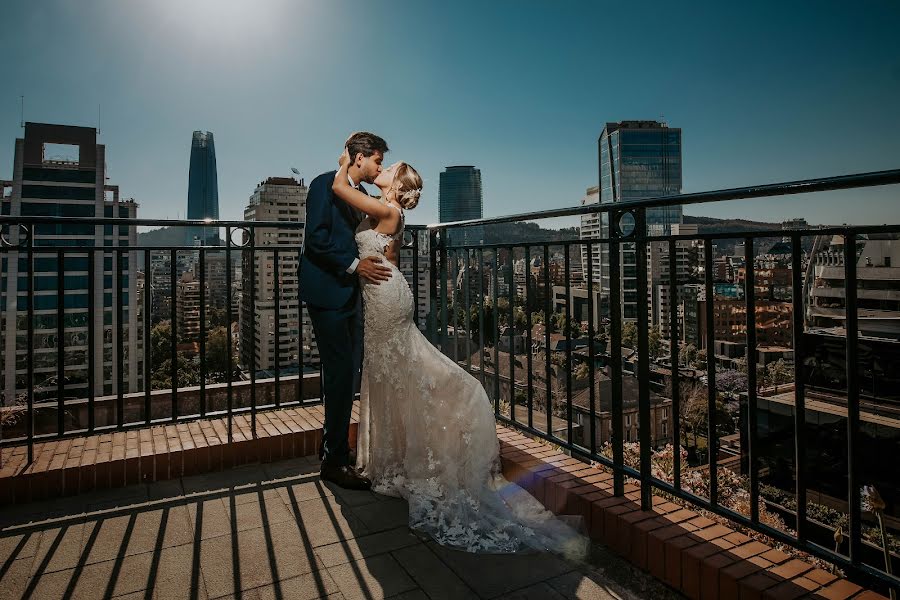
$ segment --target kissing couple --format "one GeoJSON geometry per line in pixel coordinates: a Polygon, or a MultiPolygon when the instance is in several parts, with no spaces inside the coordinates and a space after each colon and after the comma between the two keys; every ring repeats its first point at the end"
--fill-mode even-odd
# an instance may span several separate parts
{"type": "Polygon", "coordinates": [[[547,510],[525,490],[502,477],[493,405],[479,381],[427,341],[414,323],[415,299],[398,265],[406,212],[417,207],[423,186],[422,178],[410,164],[402,161],[383,166],[388,143],[373,133],[357,132],[346,139],[338,170],[320,174],[309,185],[300,282],[301,297],[307,304],[323,368],[325,417],[320,478],[344,488],[368,490],[408,500],[410,528],[428,535],[440,544],[471,552],[551,551],[577,560],[586,558],[589,540],[547,510]],[[348,436],[355,392],[360,392],[360,419],[356,454],[351,451],[348,436]],[[372,184],[381,191],[378,197],[369,195],[361,184],[372,184]]]}

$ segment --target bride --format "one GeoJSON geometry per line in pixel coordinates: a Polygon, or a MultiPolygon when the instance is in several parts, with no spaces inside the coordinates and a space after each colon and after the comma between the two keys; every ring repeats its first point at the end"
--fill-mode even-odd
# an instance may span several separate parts
{"type": "Polygon", "coordinates": [[[354,234],[360,256],[383,256],[390,265],[391,277],[379,284],[361,283],[364,312],[364,345],[357,464],[376,492],[406,499],[409,505],[409,526],[434,538],[438,543],[472,552],[514,552],[522,550],[549,550],[573,559],[585,559],[589,546],[588,540],[553,515],[527,492],[500,474],[499,447],[492,404],[479,381],[429,343],[414,323],[415,302],[409,286],[397,267],[404,226],[404,210],[417,206],[423,181],[411,165],[399,161],[381,172],[373,182],[381,189],[381,198],[371,197],[351,186],[347,174],[350,157],[345,147],[333,185],[335,196],[368,215],[354,234]]]}

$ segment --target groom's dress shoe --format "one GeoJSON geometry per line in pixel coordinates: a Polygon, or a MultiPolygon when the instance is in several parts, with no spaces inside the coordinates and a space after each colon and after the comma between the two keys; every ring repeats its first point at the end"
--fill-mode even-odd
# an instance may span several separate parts
{"type": "Polygon", "coordinates": [[[323,463],[321,468],[320,475],[322,480],[329,481],[345,489],[362,490],[369,490],[371,487],[371,481],[366,477],[357,472],[352,465],[334,466],[323,463]]]}

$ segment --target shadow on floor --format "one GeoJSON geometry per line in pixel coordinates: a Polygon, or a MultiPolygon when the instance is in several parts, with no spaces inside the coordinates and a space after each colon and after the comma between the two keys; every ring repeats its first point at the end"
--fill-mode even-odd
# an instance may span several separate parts
{"type": "Polygon", "coordinates": [[[205,600],[215,598],[275,599],[464,598],[676,598],[677,594],[600,548],[595,549],[595,567],[574,566],[552,555],[474,555],[447,549],[408,530],[406,502],[368,492],[353,492],[322,483],[318,477],[318,463],[304,458],[264,465],[253,465],[225,471],[11,508],[0,514],[0,599],[108,598],[205,600]]]}

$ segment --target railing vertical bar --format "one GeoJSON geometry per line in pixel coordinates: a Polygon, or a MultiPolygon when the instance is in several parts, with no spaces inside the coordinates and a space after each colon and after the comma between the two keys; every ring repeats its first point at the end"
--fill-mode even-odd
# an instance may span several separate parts
{"type": "Polygon", "coordinates": [[[428,290],[429,302],[428,313],[426,316],[426,333],[429,340],[432,344],[438,344],[438,329],[440,329],[438,310],[438,289],[437,284],[438,278],[437,247],[437,243],[439,232],[436,230],[428,230],[429,273],[428,290]]]}
{"type": "MultiPolygon", "coordinates": [[[[88,317],[87,321],[88,363],[88,429],[92,434],[96,426],[95,409],[95,378],[96,356],[95,350],[96,334],[95,315],[96,311],[95,300],[96,287],[95,282],[95,266],[96,254],[94,249],[88,249],[88,317]]],[[[149,348],[149,344],[145,344],[145,348],[149,348]]],[[[150,351],[145,351],[146,355],[150,351]]],[[[149,368],[145,364],[145,369],[149,368]]]]}
{"type": "Polygon", "coordinates": [[[450,356],[445,345],[445,340],[449,338],[448,331],[450,319],[449,312],[450,308],[447,295],[448,280],[447,282],[448,272],[447,268],[448,256],[448,230],[442,230],[440,238],[440,270],[438,279],[439,285],[438,291],[440,300],[440,305],[441,323],[439,327],[439,335],[441,351],[450,356]]]}
{"type": "Polygon", "coordinates": [[[793,322],[794,386],[795,417],[794,422],[796,471],[797,537],[802,541],[808,538],[808,524],[806,516],[807,480],[806,464],[806,424],[805,391],[803,367],[803,334],[804,326],[803,279],[801,236],[795,233],[791,237],[791,250],[793,322]]]}
{"type": "Polygon", "coordinates": [[[459,262],[459,250],[454,249],[449,251],[448,255],[450,262],[448,274],[450,278],[448,282],[451,287],[450,296],[451,294],[450,304],[452,307],[452,321],[454,330],[453,341],[453,358],[454,362],[459,363],[459,334],[457,281],[459,262]]]}
{"type": "Polygon", "coordinates": [[[516,292],[514,268],[514,247],[509,247],[509,274],[507,294],[508,304],[508,313],[507,317],[508,325],[507,330],[509,334],[509,375],[510,397],[510,420],[516,422],[515,412],[516,396],[515,361],[515,302],[516,292]]]}
{"type": "Polygon", "coordinates": [[[232,443],[233,437],[233,386],[232,381],[233,377],[232,356],[232,274],[231,248],[232,244],[232,227],[226,227],[226,244],[225,248],[226,260],[226,333],[227,369],[226,389],[227,407],[227,425],[228,443],[232,443]]]}
{"type": "Polygon", "coordinates": [[[593,243],[588,239],[582,250],[587,253],[586,267],[588,306],[587,305],[588,315],[588,351],[589,417],[589,448],[592,456],[596,456],[597,452],[596,435],[596,376],[595,353],[595,326],[593,272],[593,243]]]}
{"type": "Polygon", "coordinates": [[[170,292],[171,296],[170,307],[170,331],[171,353],[171,421],[176,421],[178,416],[177,397],[178,380],[177,349],[178,336],[177,331],[177,249],[170,249],[170,292]]]}
{"type": "Polygon", "coordinates": [[[528,420],[528,427],[533,429],[533,380],[532,329],[533,327],[531,310],[533,290],[531,284],[531,246],[527,243],[524,247],[524,253],[525,297],[524,301],[526,322],[526,347],[527,373],[527,398],[528,420]]]}
{"type": "Polygon", "coordinates": [[[57,427],[58,435],[62,436],[65,432],[65,388],[64,384],[65,376],[64,368],[65,364],[65,345],[64,341],[65,329],[64,325],[65,313],[64,305],[65,277],[65,269],[64,265],[65,257],[63,250],[59,249],[57,253],[57,268],[58,272],[57,281],[57,385],[57,427]]]}
{"type": "MultiPolygon", "coordinates": [[[[144,398],[144,421],[148,426],[151,421],[152,353],[151,349],[152,303],[153,290],[152,281],[152,250],[144,250],[144,257],[143,330],[143,376],[144,398]]],[[[93,259],[89,263],[90,268],[93,264],[93,259]]],[[[94,412],[89,409],[91,416],[94,412]]]]}
{"type": "MultiPolygon", "coordinates": [[[[123,250],[119,249],[115,251],[116,261],[116,292],[113,296],[115,300],[115,312],[116,334],[115,338],[116,386],[117,422],[120,429],[124,427],[124,383],[123,378],[125,351],[124,347],[123,290],[124,284],[123,275],[124,271],[123,266],[125,255],[123,250]]],[[[118,235],[115,236],[118,244],[118,235]]],[[[119,231],[115,227],[113,231],[119,231]]]]}
{"type": "MultiPolygon", "coordinates": [[[[256,429],[257,421],[256,416],[257,408],[256,385],[256,356],[257,320],[258,316],[256,310],[256,263],[257,257],[255,228],[250,226],[247,231],[249,238],[249,247],[243,251],[249,253],[250,275],[250,293],[249,304],[250,338],[252,346],[249,350],[250,360],[250,372],[251,430],[255,439],[257,433],[256,429]]],[[[246,352],[247,348],[242,348],[242,352],[246,352]]]]}
{"type": "MultiPolygon", "coordinates": [[[[274,394],[276,407],[280,407],[281,403],[280,384],[281,358],[280,354],[281,336],[280,311],[281,297],[281,273],[278,250],[273,250],[273,273],[272,271],[273,283],[274,321],[274,337],[275,387],[274,394]]],[[[300,347],[302,352],[302,341],[301,339],[300,347]]]]}
{"type": "MultiPolygon", "coordinates": [[[[620,241],[614,238],[609,244],[609,274],[610,342],[609,348],[611,383],[611,405],[614,482],[614,496],[624,496],[624,430],[623,399],[622,326],[623,322],[620,253],[620,241]]],[[[612,221],[616,215],[611,213],[608,218],[612,221]]],[[[610,230],[614,230],[614,224],[610,223],[610,230]]]]}
{"type": "Polygon", "coordinates": [[[414,299],[414,319],[418,327],[421,327],[421,318],[419,312],[420,301],[419,278],[419,244],[420,230],[412,230],[412,288],[414,299]]]}
{"type": "Polygon", "coordinates": [[[849,506],[849,556],[852,564],[859,565],[862,561],[861,510],[860,482],[859,478],[860,438],[860,404],[858,374],[858,342],[857,265],[857,242],[855,234],[849,231],[844,236],[845,296],[846,344],[847,421],[848,502],[849,506]]]}
{"type": "Polygon", "coordinates": [[[638,368],[639,390],[638,406],[641,486],[641,503],[643,511],[652,509],[651,454],[650,392],[649,388],[650,374],[648,301],[647,252],[647,231],[645,210],[640,209],[635,212],[636,221],[635,229],[639,236],[635,244],[636,266],[638,349],[638,368]]]}
{"type": "Polygon", "coordinates": [[[466,341],[465,345],[466,349],[466,371],[471,373],[471,334],[470,329],[471,315],[470,317],[471,309],[470,292],[471,288],[470,275],[471,266],[470,253],[470,249],[464,249],[465,255],[464,286],[463,287],[465,312],[464,313],[464,328],[466,332],[466,341]]]}
{"type": "Polygon", "coordinates": [[[553,410],[553,405],[551,361],[551,347],[550,322],[552,314],[551,305],[551,296],[549,264],[549,245],[544,244],[542,259],[543,263],[544,303],[544,342],[546,405],[546,419],[547,435],[552,438],[553,436],[552,420],[553,410]]]}
{"type": "Polygon", "coordinates": [[[499,340],[499,330],[500,320],[498,299],[499,287],[498,271],[499,267],[499,249],[495,248],[493,252],[492,275],[493,286],[492,293],[492,316],[493,360],[494,382],[494,395],[495,415],[499,415],[500,387],[499,350],[498,352],[499,340]]]}
{"type": "MultiPolygon", "coordinates": [[[[298,404],[302,404],[303,400],[303,388],[305,364],[305,336],[304,315],[307,309],[304,301],[299,300],[298,305],[299,334],[298,349],[298,374],[296,386],[296,400],[298,404]]],[[[297,262],[296,277],[298,297],[299,299],[300,283],[300,275],[302,255],[302,248],[297,255],[297,262]]],[[[309,348],[312,352],[312,341],[309,348]]],[[[324,392],[320,388],[320,395],[324,392]]]]}
{"type": "Polygon", "coordinates": [[[744,239],[745,251],[745,288],[746,310],[747,346],[747,380],[748,384],[747,395],[747,468],[749,472],[750,486],[750,505],[751,521],[757,524],[759,520],[759,501],[758,435],[757,392],[757,347],[756,314],[754,248],[754,240],[751,236],[744,239]]]}
{"type": "Polygon", "coordinates": [[[565,245],[563,248],[564,255],[565,301],[565,321],[566,325],[565,329],[566,347],[565,353],[566,361],[566,414],[567,442],[572,445],[573,439],[573,417],[572,394],[572,353],[571,349],[572,343],[572,320],[573,322],[571,291],[570,254],[571,246],[565,245]]]}
{"type": "MultiPolygon", "coordinates": [[[[36,227],[32,226],[29,231],[26,254],[27,266],[27,321],[26,344],[27,397],[26,426],[28,463],[31,464],[34,460],[34,357],[34,322],[35,318],[34,293],[34,239],[36,227]]],[[[14,289],[16,290],[16,302],[18,302],[18,281],[16,281],[14,289]]]]}
{"type": "Polygon", "coordinates": [[[479,294],[478,298],[479,312],[478,318],[479,328],[479,352],[480,380],[483,388],[485,385],[485,361],[486,357],[484,327],[485,327],[484,308],[484,260],[483,249],[477,248],[478,266],[478,290],[479,294]]]}
{"type": "Polygon", "coordinates": [[[205,256],[206,251],[201,247],[198,252],[199,270],[199,309],[200,331],[199,335],[200,357],[200,414],[203,418],[206,414],[206,381],[207,377],[206,356],[206,341],[207,337],[206,318],[206,295],[205,256]]]}
{"type": "Polygon", "coordinates": [[[668,244],[669,326],[669,337],[670,343],[672,403],[671,408],[672,435],[674,451],[673,456],[673,482],[676,490],[681,490],[681,459],[680,396],[680,359],[679,355],[680,347],[680,333],[678,329],[678,280],[677,253],[678,247],[675,239],[670,239],[668,244]]]}
{"type": "Polygon", "coordinates": [[[708,416],[707,443],[707,450],[709,463],[710,483],[709,487],[710,503],[715,507],[718,503],[718,442],[716,434],[716,417],[717,395],[715,380],[715,341],[713,263],[713,248],[712,239],[705,239],[704,244],[704,278],[706,302],[705,307],[706,335],[708,416]]]}

